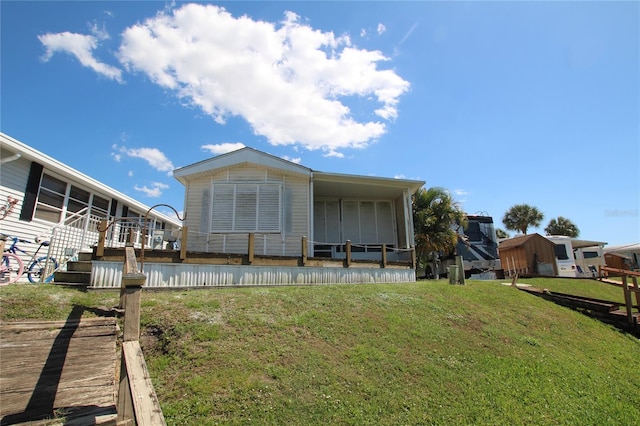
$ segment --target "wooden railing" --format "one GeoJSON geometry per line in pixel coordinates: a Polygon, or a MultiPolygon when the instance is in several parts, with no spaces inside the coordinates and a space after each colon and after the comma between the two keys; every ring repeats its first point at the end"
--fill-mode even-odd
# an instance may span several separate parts
{"type": "Polygon", "coordinates": [[[125,259],[123,267],[121,299],[121,306],[124,310],[124,327],[118,396],[117,404],[118,420],[118,426],[142,425],[162,426],[166,425],[144,358],[139,342],[140,330],[140,299],[142,288],[146,281],[146,276],[139,272],[133,247],[129,246],[125,248],[125,259]]]}
{"type": "Polygon", "coordinates": [[[599,266],[598,278],[600,281],[613,282],[604,278],[604,273],[620,276],[622,281],[621,284],[623,290],[628,321],[631,326],[640,327],[640,325],[634,320],[633,305],[633,299],[632,294],[635,294],[636,307],[640,313],[640,288],[638,285],[638,277],[640,277],[640,272],[614,268],[599,266]],[[632,283],[629,283],[628,278],[630,278],[632,283]]]}
{"type": "MultiPolygon", "coordinates": [[[[370,245],[376,248],[376,252],[380,253],[378,259],[371,258],[365,260],[374,261],[379,261],[382,268],[387,267],[389,263],[388,258],[388,251],[392,250],[409,252],[408,257],[408,263],[411,268],[415,269],[417,264],[415,248],[413,246],[408,249],[394,249],[386,244],[370,245]]],[[[100,234],[96,251],[96,257],[100,258],[104,255],[106,242],[106,230],[108,227],[107,221],[103,221],[100,225],[100,234]]],[[[247,245],[246,260],[249,265],[253,264],[256,257],[255,252],[255,233],[247,233],[247,245]]],[[[181,262],[187,260],[188,254],[186,250],[188,234],[188,227],[181,228],[180,251],[179,258],[181,262]]],[[[309,240],[304,235],[301,239],[301,254],[299,257],[299,262],[301,266],[307,266],[309,258],[308,256],[309,240]]],[[[345,267],[351,267],[353,263],[353,243],[348,239],[344,244],[344,260],[345,267]]],[[[144,270],[144,251],[141,251],[140,265],[140,269],[144,270]]]]}

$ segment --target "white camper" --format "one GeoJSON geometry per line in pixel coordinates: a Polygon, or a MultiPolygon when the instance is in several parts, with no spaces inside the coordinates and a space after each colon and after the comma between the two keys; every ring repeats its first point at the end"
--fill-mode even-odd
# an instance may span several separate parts
{"type": "Polygon", "coordinates": [[[558,276],[563,277],[576,277],[579,275],[573,253],[572,239],[567,236],[550,236],[548,235],[545,237],[555,244],[555,254],[558,273],[558,276]]]}

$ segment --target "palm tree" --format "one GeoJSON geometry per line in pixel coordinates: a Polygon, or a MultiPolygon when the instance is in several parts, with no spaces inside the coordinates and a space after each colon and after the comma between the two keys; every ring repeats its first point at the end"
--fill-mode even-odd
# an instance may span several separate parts
{"type": "MultiPolygon", "coordinates": [[[[458,224],[463,227],[466,223],[466,217],[461,208],[448,191],[440,187],[433,187],[428,189],[422,188],[413,193],[412,207],[416,246],[416,257],[419,264],[425,265],[430,254],[434,252],[442,252],[449,253],[453,251],[457,243],[458,234],[452,225],[458,224]]],[[[434,269],[434,274],[438,273],[434,269]]]]}
{"type": "Polygon", "coordinates": [[[544,230],[548,235],[560,235],[567,236],[573,238],[578,237],[580,232],[577,226],[567,218],[558,215],[557,219],[551,219],[548,225],[544,230]]]}
{"type": "Polygon", "coordinates": [[[508,233],[502,229],[498,228],[496,228],[496,237],[499,239],[506,239],[510,237],[508,233]]]}
{"type": "Polygon", "coordinates": [[[535,207],[525,204],[519,204],[511,207],[505,214],[502,220],[507,230],[518,231],[527,234],[527,230],[529,226],[538,227],[545,216],[535,207]]]}

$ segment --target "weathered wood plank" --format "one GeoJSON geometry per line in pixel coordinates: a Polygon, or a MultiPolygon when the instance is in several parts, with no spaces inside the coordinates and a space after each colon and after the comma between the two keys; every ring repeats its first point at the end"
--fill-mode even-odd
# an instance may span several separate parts
{"type": "Polygon", "coordinates": [[[115,424],[113,417],[115,413],[115,379],[117,326],[114,318],[98,318],[76,319],[71,318],[66,321],[29,321],[0,324],[0,358],[2,362],[0,373],[0,416],[3,424],[11,424],[64,415],[66,424],[99,424],[99,417],[102,424],[115,424]]]}
{"type": "Polygon", "coordinates": [[[140,426],[158,426],[166,424],[148,372],[142,351],[138,341],[123,342],[122,350],[127,368],[127,372],[135,416],[136,423],[140,426]]]}

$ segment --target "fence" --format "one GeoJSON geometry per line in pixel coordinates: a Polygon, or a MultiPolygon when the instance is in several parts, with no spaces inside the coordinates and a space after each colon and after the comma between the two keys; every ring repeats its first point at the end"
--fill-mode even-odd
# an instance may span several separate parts
{"type": "Polygon", "coordinates": [[[599,266],[598,271],[598,277],[600,281],[605,281],[611,283],[619,284],[619,283],[604,279],[604,273],[617,275],[621,277],[621,285],[623,290],[628,321],[631,326],[639,327],[633,311],[633,294],[635,294],[636,308],[640,313],[640,288],[638,285],[638,277],[640,277],[640,272],[632,271],[621,269],[599,266]],[[631,278],[632,284],[628,283],[628,278],[631,278]]]}

